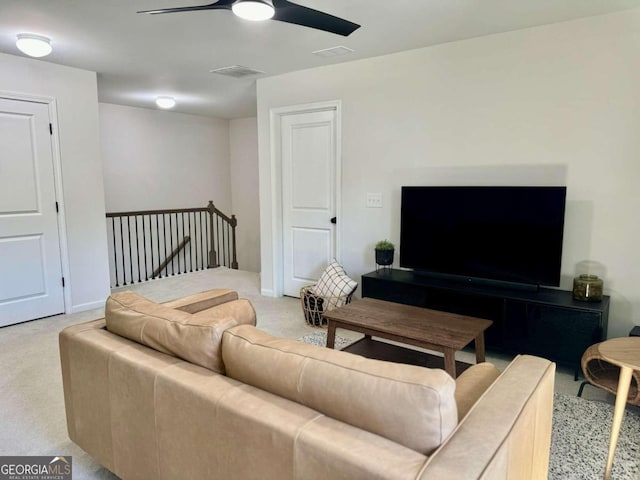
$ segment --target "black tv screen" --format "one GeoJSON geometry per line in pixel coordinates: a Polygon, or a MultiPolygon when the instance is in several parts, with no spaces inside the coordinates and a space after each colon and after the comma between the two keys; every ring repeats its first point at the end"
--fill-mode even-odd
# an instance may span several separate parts
{"type": "Polygon", "coordinates": [[[400,266],[433,273],[524,284],[558,286],[560,282],[566,187],[402,187],[400,253],[400,266]]]}

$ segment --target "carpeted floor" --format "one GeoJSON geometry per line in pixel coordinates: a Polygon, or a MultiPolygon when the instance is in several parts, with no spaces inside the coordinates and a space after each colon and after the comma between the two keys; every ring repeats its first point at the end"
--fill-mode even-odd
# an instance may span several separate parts
{"type": "MultiPolygon", "coordinates": [[[[3,368],[0,387],[0,455],[61,455],[73,457],[74,480],[117,479],[70,441],[67,436],[61,380],[57,336],[59,331],[67,326],[98,318],[104,314],[102,309],[67,315],[62,315],[2,328],[0,328],[0,364],[3,368]]],[[[612,406],[601,402],[590,402],[573,398],[578,388],[572,377],[572,372],[559,368],[556,377],[556,391],[566,395],[557,396],[554,415],[554,432],[552,454],[552,479],[563,480],[601,478],[604,467],[611,417],[612,406]]],[[[325,332],[305,325],[299,299],[285,298],[273,299],[260,295],[258,274],[221,268],[148,282],[119,289],[131,289],[155,301],[165,301],[212,288],[232,288],[251,301],[256,309],[260,328],[274,335],[296,339],[309,335],[313,344],[325,345],[325,332]]],[[[621,480],[637,480],[639,471],[640,417],[638,410],[627,409],[614,466],[614,478],[621,480]]],[[[507,357],[499,357],[488,353],[488,359],[502,369],[511,360],[507,357]]],[[[584,394],[590,398],[608,398],[596,388],[584,394]]],[[[351,332],[340,331],[345,343],[360,336],[351,332]]],[[[460,352],[459,359],[465,360],[472,353],[460,352]]]]}

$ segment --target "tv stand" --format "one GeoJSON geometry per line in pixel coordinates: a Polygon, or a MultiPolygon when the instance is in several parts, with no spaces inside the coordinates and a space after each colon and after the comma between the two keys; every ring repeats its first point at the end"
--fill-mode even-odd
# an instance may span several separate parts
{"type": "Polygon", "coordinates": [[[580,369],[580,360],[587,347],[606,338],[610,298],[604,295],[602,302],[583,302],[574,300],[571,292],[548,288],[540,288],[535,291],[514,290],[468,282],[464,283],[450,279],[422,275],[411,271],[388,269],[362,275],[362,296],[488,319],[495,323],[486,331],[485,340],[487,349],[515,354],[524,353],[537,355],[574,368],[576,379],[580,369]]]}

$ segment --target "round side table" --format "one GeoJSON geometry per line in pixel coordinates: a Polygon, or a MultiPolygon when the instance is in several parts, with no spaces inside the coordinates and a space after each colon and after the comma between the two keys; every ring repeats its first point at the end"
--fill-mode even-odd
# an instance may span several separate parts
{"type": "Polygon", "coordinates": [[[610,439],[607,463],[604,476],[605,480],[611,479],[611,473],[615,451],[617,445],[620,428],[624,414],[633,370],[640,370],[640,337],[625,337],[611,339],[600,343],[598,347],[603,360],[620,367],[620,372],[618,382],[610,439]]]}

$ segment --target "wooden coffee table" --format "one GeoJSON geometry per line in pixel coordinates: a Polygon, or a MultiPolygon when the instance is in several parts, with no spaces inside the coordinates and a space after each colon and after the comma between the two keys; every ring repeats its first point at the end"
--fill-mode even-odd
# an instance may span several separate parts
{"type": "Polygon", "coordinates": [[[493,322],[489,320],[455,314],[368,298],[364,298],[322,314],[328,320],[327,347],[334,348],[336,327],[365,334],[365,340],[369,340],[371,336],[382,338],[444,353],[444,369],[454,378],[456,377],[455,353],[475,340],[476,362],[485,362],[484,332],[493,322]]]}

